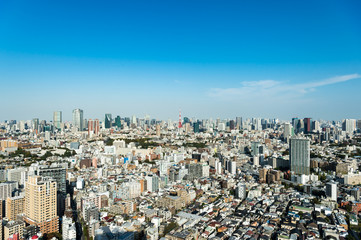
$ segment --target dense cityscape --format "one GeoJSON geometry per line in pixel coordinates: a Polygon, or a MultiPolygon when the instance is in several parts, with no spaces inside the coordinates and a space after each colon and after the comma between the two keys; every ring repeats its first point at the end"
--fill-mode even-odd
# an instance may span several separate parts
{"type": "Polygon", "coordinates": [[[361,157],[361,120],[347,119],[340,121],[327,121],[296,117],[286,121],[256,118],[246,119],[239,117],[232,119],[198,119],[179,116],[178,121],[153,119],[148,115],[143,118],[114,116],[108,112],[103,119],[86,119],[82,109],[73,109],[71,122],[63,121],[61,111],[55,111],[51,122],[35,118],[31,120],[7,120],[0,123],[0,214],[2,225],[0,232],[1,239],[61,239],[65,240],[150,239],[188,239],[278,239],[360,239],[361,226],[359,222],[361,183],[360,163],[361,157]]]}

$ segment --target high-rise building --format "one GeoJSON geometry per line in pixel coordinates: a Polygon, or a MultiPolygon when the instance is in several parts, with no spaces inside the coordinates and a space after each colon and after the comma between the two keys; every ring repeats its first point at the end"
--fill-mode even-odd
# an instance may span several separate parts
{"type": "Polygon", "coordinates": [[[194,124],[193,122],[193,129],[194,133],[199,133],[200,131],[200,123],[199,122],[195,122],[194,124]]]}
{"type": "Polygon", "coordinates": [[[57,202],[57,185],[55,181],[50,178],[38,176],[29,176],[25,189],[25,215],[24,220],[29,224],[38,226],[43,234],[45,233],[58,232],[59,228],[59,219],[56,214],[57,202]]]}
{"type": "Polygon", "coordinates": [[[260,155],[256,155],[254,156],[253,157],[253,166],[259,166],[260,165],[259,156],[260,155]]]}
{"type": "Polygon", "coordinates": [[[356,128],[360,130],[361,128],[361,120],[360,119],[356,121],[356,128]]]}
{"type": "Polygon", "coordinates": [[[230,160],[226,162],[227,164],[227,169],[230,174],[235,175],[236,173],[236,163],[237,162],[233,161],[230,160]]]}
{"type": "Polygon", "coordinates": [[[238,128],[239,129],[243,128],[242,127],[242,118],[240,117],[236,117],[236,125],[238,128]]]}
{"type": "Polygon", "coordinates": [[[84,127],[83,124],[84,120],[83,122],[83,110],[79,109],[74,109],[72,113],[73,125],[75,127],[80,131],[82,131],[84,127]]]}
{"type": "Polygon", "coordinates": [[[337,201],[337,183],[332,181],[333,182],[330,182],[326,183],[326,196],[330,198],[331,200],[336,201],[337,201]]]}
{"type": "Polygon", "coordinates": [[[147,191],[152,192],[158,191],[159,189],[159,177],[155,175],[150,175],[152,176],[146,176],[145,179],[147,183],[147,191]]]}
{"type": "Polygon", "coordinates": [[[66,188],[66,170],[64,167],[60,166],[40,166],[36,171],[37,175],[44,177],[50,177],[57,182],[57,215],[59,216],[63,216],[65,209],[66,188]]]}
{"type": "Polygon", "coordinates": [[[55,128],[59,129],[61,128],[62,118],[62,112],[60,111],[55,111],[53,114],[53,124],[55,128]]]}
{"type": "Polygon", "coordinates": [[[105,128],[108,129],[112,127],[112,115],[110,113],[106,113],[108,114],[105,114],[105,118],[104,123],[105,128]]]}
{"type": "Polygon", "coordinates": [[[202,173],[203,168],[201,164],[199,163],[191,163],[193,164],[188,164],[186,165],[186,169],[188,169],[188,174],[187,179],[193,181],[195,179],[201,178],[203,171],[202,173]]]}
{"type": "Polygon", "coordinates": [[[305,138],[290,138],[289,149],[290,153],[290,157],[291,171],[292,171],[296,174],[301,175],[303,174],[308,175],[310,174],[310,140],[305,138]]]}
{"type": "Polygon", "coordinates": [[[252,156],[256,156],[263,153],[260,152],[261,143],[259,142],[251,142],[251,150],[252,156]]]}
{"type": "Polygon", "coordinates": [[[234,120],[230,120],[229,125],[230,123],[229,127],[230,125],[230,130],[234,130],[235,128],[235,121],[234,120]]]}
{"type": "Polygon", "coordinates": [[[95,120],[89,119],[88,122],[88,135],[90,136],[91,134],[98,135],[99,135],[100,127],[99,119],[93,119],[95,120]]]}
{"type": "Polygon", "coordinates": [[[156,127],[156,134],[159,138],[160,136],[160,134],[161,128],[159,124],[157,124],[156,127]]]}
{"type": "Polygon", "coordinates": [[[115,119],[115,126],[119,129],[121,129],[121,120],[120,116],[117,116],[115,119]]]}
{"type": "Polygon", "coordinates": [[[137,119],[135,115],[133,115],[131,119],[131,124],[137,125],[137,119]]]}
{"type": "Polygon", "coordinates": [[[217,159],[216,161],[215,159],[215,166],[216,174],[222,174],[222,166],[221,162],[217,159]]]}
{"type": "Polygon", "coordinates": [[[26,180],[28,177],[28,173],[27,168],[23,167],[19,167],[17,168],[10,169],[7,171],[8,179],[9,181],[13,181],[18,182],[20,186],[23,186],[25,184],[26,180]]]}
{"type": "Polygon", "coordinates": [[[18,188],[18,182],[6,182],[4,183],[0,183],[0,200],[5,200],[9,197],[11,197],[13,196],[13,192],[18,188]]]}
{"type": "Polygon", "coordinates": [[[63,240],[76,240],[76,229],[75,224],[72,220],[72,219],[65,216],[63,217],[62,228],[62,234],[63,240]]]}
{"type": "Polygon", "coordinates": [[[4,239],[22,239],[24,229],[25,225],[25,222],[17,220],[18,221],[9,221],[4,227],[4,239]]]}
{"type": "Polygon", "coordinates": [[[304,121],[304,133],[310,133],[312,130],[311,118],[304,118],[303,123],[304,121]]]}
{"type": "Polygon", "coordinates": [[[32,120],[33,130],[38,131],[39,129],[39,119],[37,118],[35,118],[32,120]]]}
{"type": "Polygon", "coordinates": [[[243,200],[244,199],[246,198],[246,184],[241,182],[237,184],[236,193],[236,197],[243,200]]]}
{"type": "Polygon", "coordinates": [[[342,124],[342,130],[347,132],[350,133],[354,132],[356,129],[356,120],[354,119],[345,119],[342,124]]]}
{"type": "Polygon", "coordinates": [[[15,197],[8,197],[6,200],[6,212],[5,210],[6,217],[9,221],[16,220],[17,215],[24,213],[25,196],[17,196],[15,197]]]}
{"type": "Polygon", "coordinates": [[[286,139],[291,136],[293,135],[292,126],[290,123],[284,123],[283,127],[284,126],[283,138],[286,139]]]}

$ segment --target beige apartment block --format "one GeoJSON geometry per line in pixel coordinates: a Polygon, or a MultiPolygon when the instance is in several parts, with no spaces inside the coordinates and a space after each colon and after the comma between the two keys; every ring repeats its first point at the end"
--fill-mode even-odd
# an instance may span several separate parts
{"type": "Polygon", "coordinates": [[[59,232],[59,222],[57,214],[57,187],[56,183],[52,178],[37,176],[30,176],[26,184],[25,195],[25,218],[24,218],[27,223],[37,225],[42,233],[59,232]]]}
{"type": "Polygon", "coordinates": [[[25,213],[24,212],[25,197],[23,196],[18,196],[16,197],[8,197],[6,200],[6,209],[5,214],[6,212],[6,217],[9,221],[14,220],[16,220],[17,215],[25,213]]]}

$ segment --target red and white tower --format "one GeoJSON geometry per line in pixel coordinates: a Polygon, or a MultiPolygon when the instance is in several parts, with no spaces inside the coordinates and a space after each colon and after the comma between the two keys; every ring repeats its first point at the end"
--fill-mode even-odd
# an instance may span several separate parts
{"type": "Polygon", "coordinates": [[[182,128],[182,124],[181,113],[181,109],[179,112],[179,120],[178,129],[182,128]]]}

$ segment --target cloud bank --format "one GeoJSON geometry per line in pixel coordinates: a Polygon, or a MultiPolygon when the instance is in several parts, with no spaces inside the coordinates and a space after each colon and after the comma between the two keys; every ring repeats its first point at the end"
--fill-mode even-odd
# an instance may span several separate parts
{"type": "Polygon", "coordinates": [[[242,81],[240,87],[236,88],[212,88],[209,92],[209,96],[224,99],[244,98],[261,97],[293,97],[302,96],[308,93],[316,90],[317,88],[325,86],[339,83],[344,82],[355,79],[361,78],[361,74],[352,74],[348,75],[338,76],[324,80],[319,81],[309,82],[298,84],[294,84],[286,82],[272,80],[250,81],[242,81]]]}

